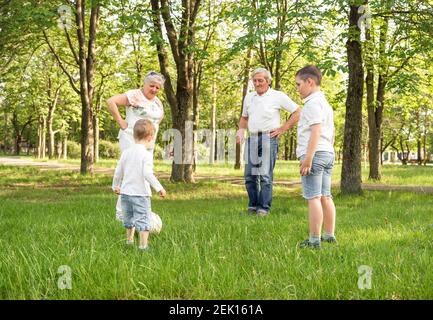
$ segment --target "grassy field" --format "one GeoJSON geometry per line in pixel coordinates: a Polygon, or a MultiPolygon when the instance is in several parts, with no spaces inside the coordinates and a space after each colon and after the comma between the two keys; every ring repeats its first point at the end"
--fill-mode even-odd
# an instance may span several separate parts
{"type": "MultiPolygon", "coordinates": [[[[396,185],[419,186],[433,186],[433,166],[427,166],[409,165],[405,166],[399,165],[384,165],[382,168],[382,178],[380,182],[368,180],[369,170],[362,165],[362,182],[371,185],[379,184],[396,185]]],[[[229,163],[223,164],[201,164],[197,166],[197,175],[243,177],[243,170],[237,170],[233,169],[233,164],[229,163]]],[[[276,180],[281,180],[300,181],[299,170],[299,161],[288,161],[278,160],[275,169],[274,175],[276,180]]],[[[155,171],[171,173],[171,164],[164,161],[155,161],[155,171]]],[[[117,160],[111,160],[103,159],[98,162],[97,167],[106,168],[115,168],[117,160]]],[[[341,163],[336,163],[333,172],[333,183],[339,184],[341,176],[341,163]]],[[[60,160],[60,163],[74,164],[79,166],[80,162],[78,159],[60,160]]],[[[36,161],[40,161],[33,158],[28,158],[36,161]]]]}
{"type": "MultiPolygon", "coordinates": [[[[202,182],[192,185],[172,184],[162,180],[168,191],[168,199],[153,198],[152,209],[162,217],[164,225],[161,234],[150,238],[151,252],[139,252],[134,248],[124,248],[124,229],[114,218],[115,196],[110,192],[111,176],[82,177],[77,174],[59,171],[41,171],[35,168],[16,168],[0,166],[0,299],[316,299],[433,299],[433,197],[429,195],[391,192],[366,192],[360,197],[342,196],[335,189],[335,201],[337,208],[337,231],[338,245],[324,244],[321,250],[299,249],[296,244],[307,236],[306,206],[299,191],[276,186],[272,212],[269,217],[259,218],[240,214],[247,202],[244,187],[214,182],[202,182]],[[363,264],[372,268],[372,289],[360,290],[358,268],[363,264]],[[72,289],[60,290],[57,283],[62,276],[61,266],[68,266],[72,273],[72,289]]],[[[421,172],[419,182],[431,179],[421,172]]]]}

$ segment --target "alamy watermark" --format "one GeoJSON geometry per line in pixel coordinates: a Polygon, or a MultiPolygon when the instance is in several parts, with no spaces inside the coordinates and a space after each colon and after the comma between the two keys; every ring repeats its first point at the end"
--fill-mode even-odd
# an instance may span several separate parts
{"type": "Polygon", "coordinates": [[[358,276],[359,274],[358,281],[358,288],[361,290],[366,290],[366,289],[370,290],[372,287],[372,277],[373,271],[372,267],[371,267],[367,265],[362,265],[358,267],[358,276]]]}
{"type": "MultiPolygon", "coordinates": [[[[177,164],[193,164],[195,161],[201,163],[235,163],[237,146],[236,137],[236,130],[232,129],[218,129],[214,131],[207,129],[200,129],[195,132],[193,130],[193,121],[186,121],[184,133],[176,129],[171,129],[165,130],[162,134],[162,140],[165,145],[162,152],[162,157],[164,161],[171,161],[177,164]]],[[[241,142],[241,150],[245,142],[245,147],[241,161],[246,164],[251,163],[253,171],[258,170],[258,171],[269,172],[266,166],[270,164],[270,159],[275,144],[270,137],[270,132],[260,134],[253,134],[248,138],[241,142]]],[[[261,174],[259,172],[254,174],[261,174]]]]}
{"type": "Polygon", "coordinates": [[[59,17],[57,21],[58,23],[58,27],[62,29],[67,28],[65,29],[70,29],[72,25],[72,12],[71,7],[70,7],[66,5],[60,5],[57,10],[59,17]]]}
{"type": "Polygon", "coordinates": [[[358,19],[358,25],[359,29],[362,29],[362,25],[365,24],[365,28],[367,29],[371,29],[372,25],[372,15],[370,7],[367,5],[363,5],[359,7],[358,12],[358,13],[363,15],[358,19]]]}
{"type": "Polygon", "coordinates": [[[58,268],[57,273],[58,274],[60,274],[60,278],[59,276],[57,283],[58,289],[63,290],[72,290],[72,269],[67,265],[63,265],[58,268]]]}

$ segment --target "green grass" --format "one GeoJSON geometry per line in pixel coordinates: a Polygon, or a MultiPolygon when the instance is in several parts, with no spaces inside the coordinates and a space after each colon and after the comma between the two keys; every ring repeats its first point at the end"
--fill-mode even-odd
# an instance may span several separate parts
{"type": "Polygon", "coordinates": [[[61,171],[40,171],[35,168],[15,168],[0,166],[0,299],[315,299],[433,299],[433,226],[433,197],[429,195],[392,192],[365,192],[362,197],[342,196],[335,190],[335,201],[337,208],[337,231],[338,245],[324,244],[321,250],[297,249],[296,244],[307,236],[307,208],[298,188],[293,191],[276,186],[272,214],[262,219],[239,214],[246,204],[245,187],[215,182],[202,182],[192,185],[172,184],[162,180],[168,191],[167,199],[152,198],[152,208],[162,217],[164,225],[161,234],[150,238],[151,251],[144,253],[124,246],[124,229],[114,218],[115,197],[110,191],[111,177],[104,175],[88,177],[61,171]],[[373,269],[372,290],[358,289],[358,267],[366,264],[373,269]],[[72,269],[72,290],[60,290],[57,285],[62,274],[57,272],[64,264],[72,269]]]}
{"type": "MultiPolygon", "coordinates": [[[[425,186],[433,186],[433,166],[427,166],[409,165],[405,166],[399,165],[384,165],[382,168],[382,177],[381,181],[372,181],[368,179],[369,169],[362,166],[362,181],[367,184],[371,185],[382,184],[390,185],[425,186]]],[[[198,164],[196,174],[206,176],[216,176],[243,177],[243,170],[235,170],[232,163],[212,164],[198,164]]],[[[275,168],[274,175],[276,180],[300,181],[299,170],[299,161],[288,161],[278,160],[275,168]]],[[[155,161],[155,171],[171,173],[171,163],[164,161],[155,161]]],[[[115,168],[117,160],[107,159],[101,159],[96,165],[96,167],[107,168],[115,168]]],[[[336,163],[333,172],[332,180],[334,184],[339,184],[341,177],[341,163],[336,163]]],[[[69,159],[67,160],[61,160],[58,162],[63,163],[79,165],[81,160],[75,159],[69,159]]],[[[35,162],[39,160],[32,158],[35,162]]]]}

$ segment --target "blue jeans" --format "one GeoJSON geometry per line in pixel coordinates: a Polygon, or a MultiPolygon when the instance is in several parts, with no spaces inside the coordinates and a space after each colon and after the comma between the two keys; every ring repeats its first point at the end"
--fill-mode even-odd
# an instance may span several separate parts
{"type": "Polygon", "coordinates": [[[261,135],[251,135],[247,141],[245,153],[245,161],[246,161],[244,174],[245,178],[245,183],[249,199],[248,207],[252,209],[270,211],[272,200],[273,172],[278,152],[278,140],[276,137],[270,138],[269,134],[263,134],[261,135]]]}
{"type": "Polygon", "coordinates": [[[132,196],[121,194],[121,201],[122,211],[124,215],[123,220],[125,228],[129,229],[134,227],[138,232],[143,231],[149,231],[151,228],[150,222],[150,218],[151,206],[150,197],[142,196],[132,196]]]}
{"type": "MultiPolygon", "coordinates": [[[[302,176],[301,181],[302,179],[303,197],[307,200],[309,200],[320,196],[325,197],[332,197],[331,190],[331,181],[332,171],[334,164],[334,160],[335,158],[334,153],[323,151],[317,151],[314,156],[312,161],[312,165],[310,173],[306,176],[302,176]]],[[[305,155],[300,157],[301,161],[305,159],[305,155]]]]}

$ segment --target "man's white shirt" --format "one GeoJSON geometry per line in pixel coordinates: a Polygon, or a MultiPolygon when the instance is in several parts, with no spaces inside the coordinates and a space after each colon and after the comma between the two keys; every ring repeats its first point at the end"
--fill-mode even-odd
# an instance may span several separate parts
{"type": "Polygon", "coordinates": [[[263,95],[259,95],[256,91],[251,92],[246,95],[243,104],[243,108],[242,117],[248,117],[248,130],[252,133],[256,133],[260,131],[264,132],[273,130],[279,128],[281,125],[280,120],[280,110],[284,109],[291,113],[293,113],[299,106],[283,92],[269,88],[263,95]]]}
{"type": "Polygon", "coordinates": [[[153,173],[153,162],[152,153],[148,151],[144,145],[140,144],[135,144],[124,151],[122,154],[115,171],[112,185],[113,191],[116,187],[120,187],[121,193],[122,194],[133,196],[151,196],[151,192],[150,185],[158,192],[162,190],[162,186],[153,173]]]}

